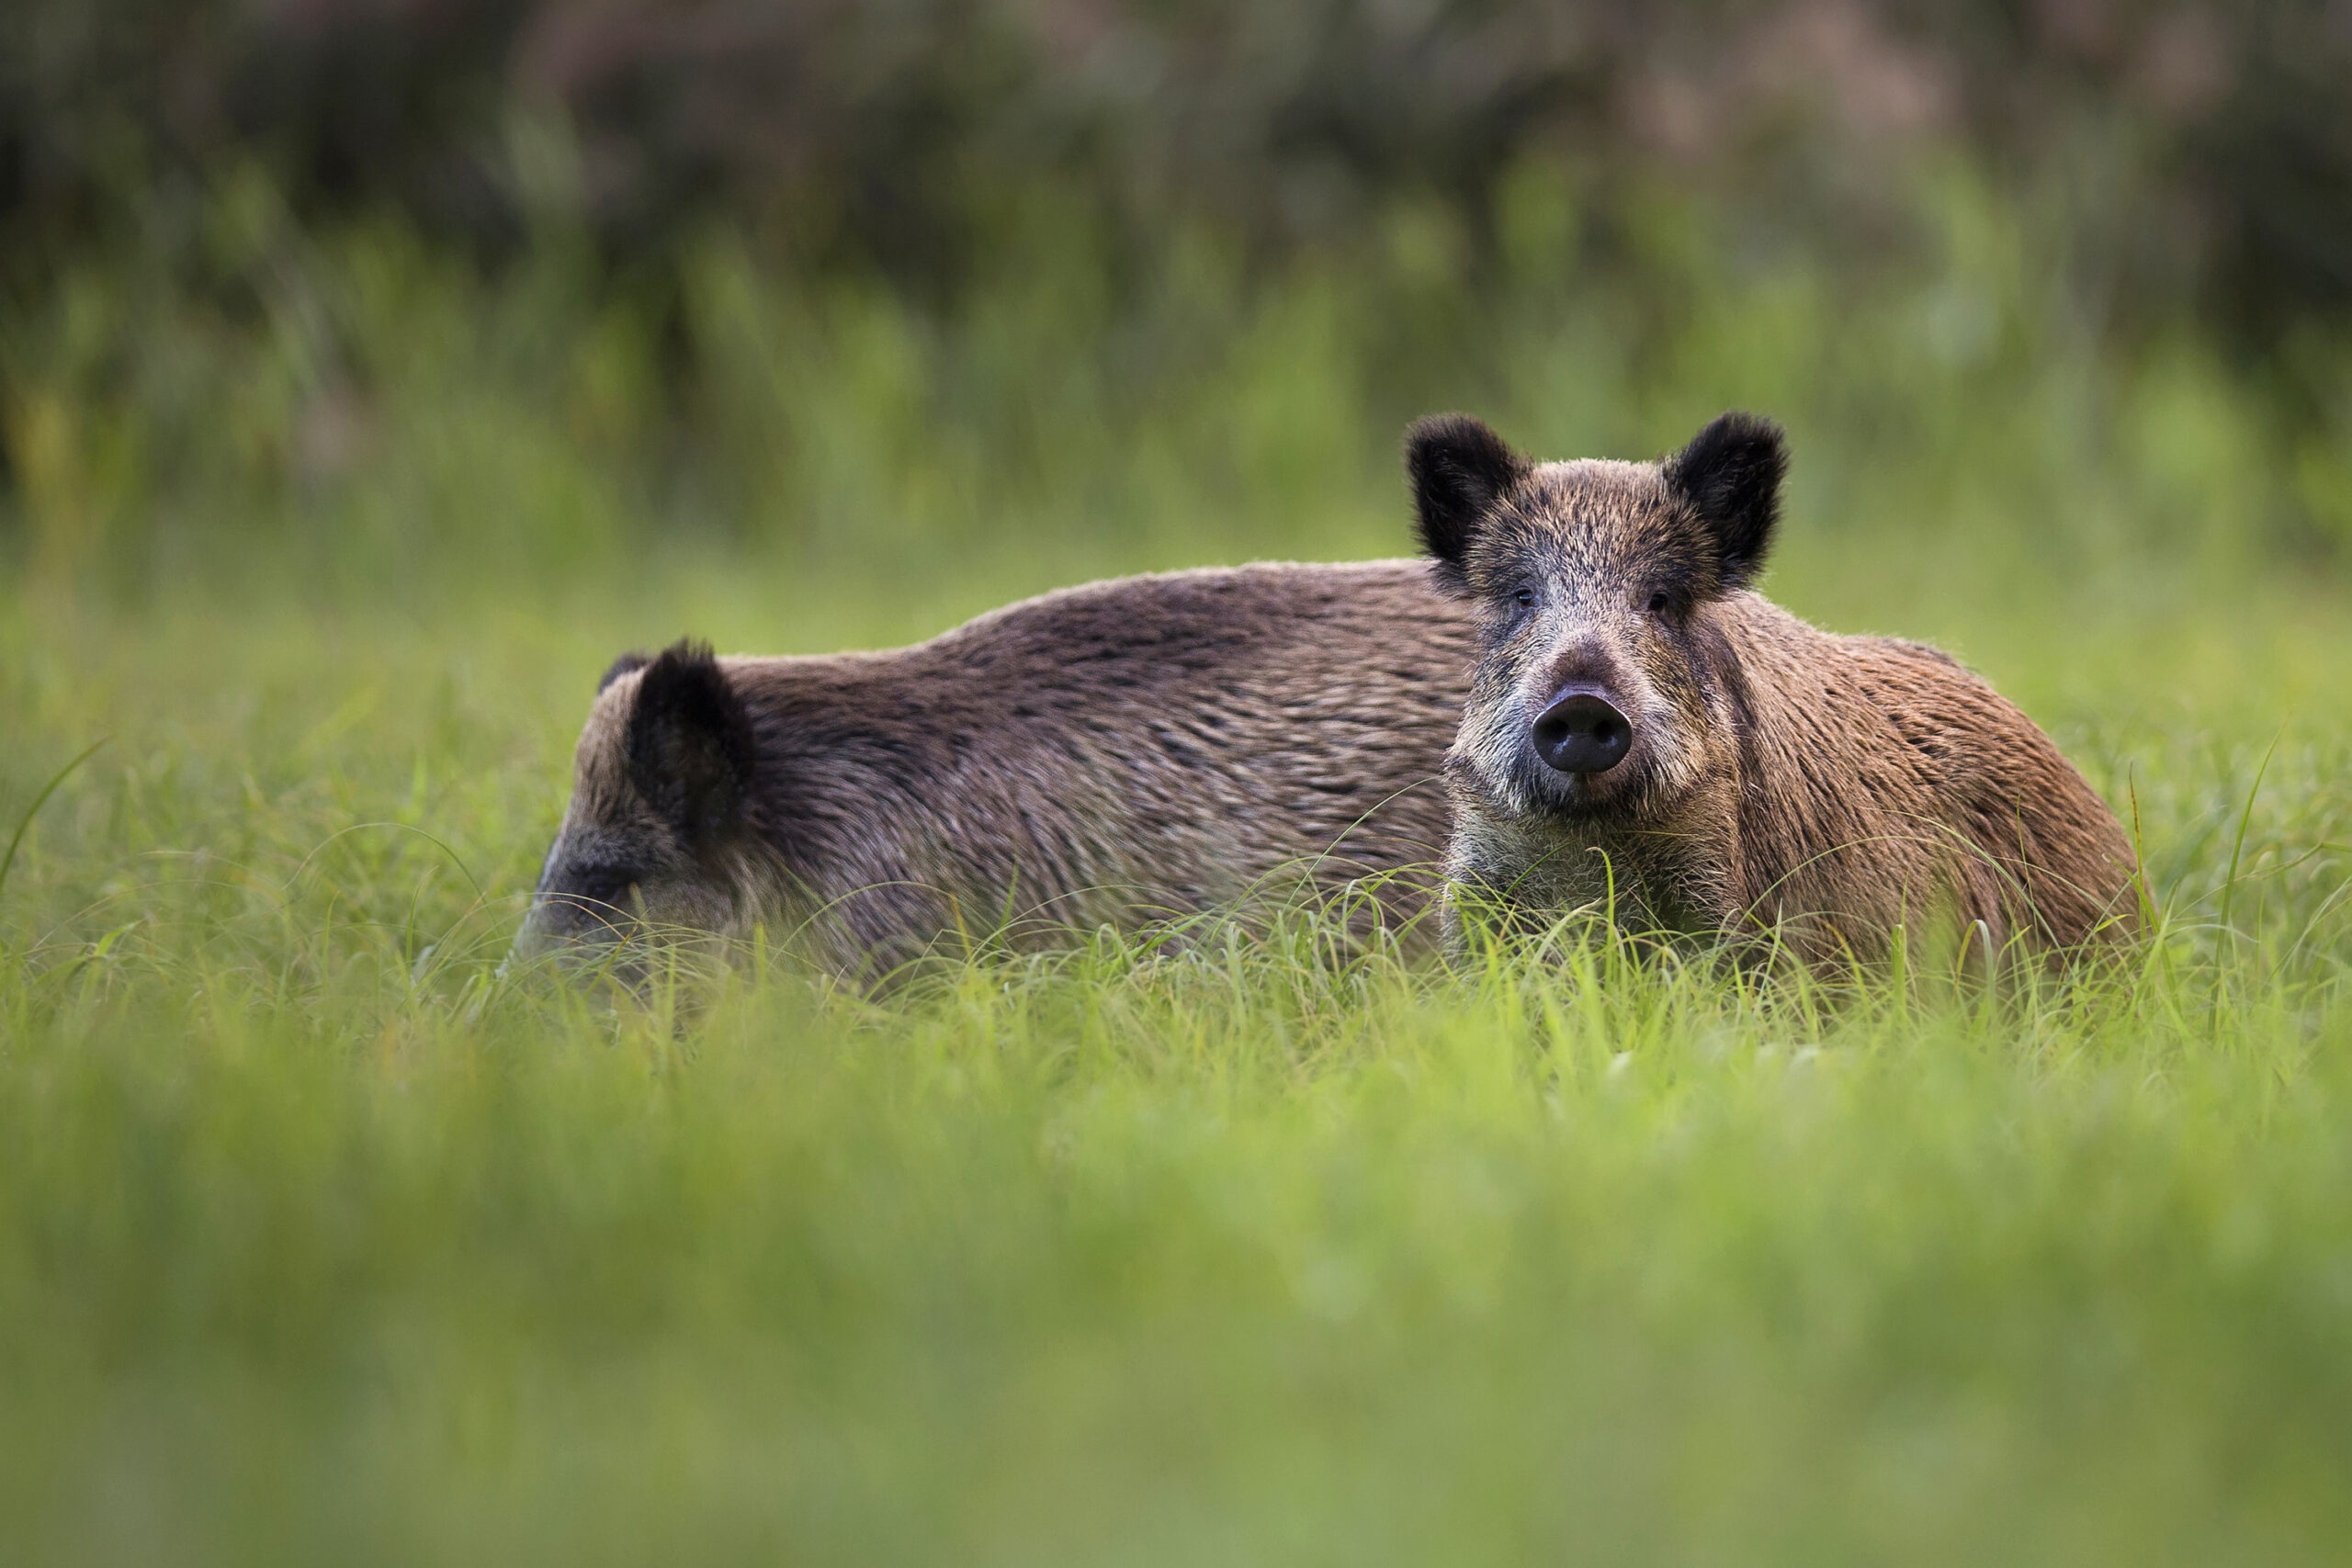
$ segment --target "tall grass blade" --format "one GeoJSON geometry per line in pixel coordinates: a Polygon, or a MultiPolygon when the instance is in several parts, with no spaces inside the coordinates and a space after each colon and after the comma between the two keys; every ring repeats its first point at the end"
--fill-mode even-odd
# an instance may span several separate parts
{"type": "Polygon", "coordinates": [[[20,817],[5,854],[0,856],[0,895],[4,895],[17,856],[31,823],[42,807],[65,780],[112,738],[103,737],[86,747],[52,775],[20,817]]]}

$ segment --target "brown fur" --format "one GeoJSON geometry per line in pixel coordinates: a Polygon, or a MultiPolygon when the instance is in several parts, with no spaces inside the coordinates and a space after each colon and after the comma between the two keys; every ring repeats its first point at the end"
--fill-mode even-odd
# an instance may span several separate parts
{"type": "Polygon", "coordinates": [[[1469,421],[1418,427],[1411,459],[1440,571],[1481,612],[1480,656],[1448,775],[1457,822],[1448,869],[1459,886],[1522,924],[1612,902],[1619,921],[1639,929],[1777,938],[1817,967],[1883,957],[1896,927],[1989,944],[1988,953],[2059,953],[2136,927],[2132,853],[2112,814],[2041,729],[1981,680],[1933,649],[1894,639],[1835,636],[1814,628],[1745,587],[1769,546],[1782,457],[1776,429],[1729,416],[1667,463],[1525,463],[1469,421]],[[1532,720],[1563,689],[1601,692],[1633,721],[1632,750],[1599,773],[1562,773],[1546,765],[1531,739],[1532,720]]]}
{"type": "Polygon", "coordinates": [[[663,923],[731,934],[802,929],[826,968],[870,978],[947,940],[997,934],[1033,947],[1105,924],[1121,930],[1236,904],[1264,886],[1334,891],[1353,877],[1420,866],[1431,874],[1393,878],[1378,893],[1388,917],[1408,919],[1429,892],[1451,825],[1438,774],[1457,722],[1471,647],[1468,615],[1430,588],[1424,562],[1265,566],[1125,579],[1068,590],[994,612],[926,643],[891,652],[719,660],[712,670],[678,649],[641,668],[623,661],[598,697],[579,746],[574,796],[526,929],[530,944],[608,936],[616,908],[663,923]],[[709,728],[745,727],[748,778],[706,799],[690,778],[730,772],[684,723],[649,727],[644,682],[684,690],[702,678],[709,728]]]}

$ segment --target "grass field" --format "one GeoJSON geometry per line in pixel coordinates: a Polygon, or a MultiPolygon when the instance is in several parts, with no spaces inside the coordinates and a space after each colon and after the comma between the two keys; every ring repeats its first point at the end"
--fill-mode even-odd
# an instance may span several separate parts
{"type": "MultiPolygon", "coordinates": [[[[1953,365],[1915,352],[1898,299],[1826,348],[1848,302],[1770,280],[1706,300],[1656,361],[1597,353],[1593,321],[1489,326],[1519,349],[1500,387],[1431,377],[1396,395],[1479,405],[1546,455],[1660,450],[1732,400],[1791,419],[1799,476],[1774,594],[1830,626],[1940,638],[2048,725],[2138,832],[2161,933],[2117,970],[1993,1001],[1880,982],[1837,1000],[1590,943],[1558,964],[1314,965],[1278,935],[968,968],[878,1003],[760,969],[623,1005],[495,970],[562,802],[572,734],[611,653],[692,631],[760,652],[888,645],[1022,593],[1100,572],[1269,555],[1369,556],[1404,548],[1403,499],[1378,376],[1339,348],[1362,306],[1309,289],[1224,333],[1225,357],[1128,423],[1012,326],[942,350],[1024,389],[1056,446],[944,411],[940,452],[912,447],[906,346],[887,311],[838,302],[811,374],[836,395],[782,409],[797,443],[835,457],[770,528],[639,536],[590,412],[544,402],[412,300],[420,369],[379,368],[379,450],[342,481],[289,489],[243,535],[206,519],[243,503],[233,473],[171,468],[157,392],[107,405],[56,358],[54,402],[18,408],[15,456],[31,495],[0,612],[0,836],[70,758],[103,739],[32,818],[0,895],[0,1553],[7,1562],[2340,1562],[2352,1540],[2352,608],[2337,570],[2265,534],[2274,486],[2324,491],[2335,470],[2279,462],[2193,359],[2102,367],[2064,348],[1953,365]]],[[[182,344],[232,423],[266,393],[182,344]]],[[[594,362],[593,322],[555,359],[594,362]]]]}

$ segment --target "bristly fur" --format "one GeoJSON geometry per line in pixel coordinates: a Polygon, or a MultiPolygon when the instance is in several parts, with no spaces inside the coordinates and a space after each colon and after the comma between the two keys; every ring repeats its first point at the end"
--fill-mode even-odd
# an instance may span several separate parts
{"type": "Polygon", "coordinates": [[[1779,518],[1781,489],[1788,461],[1783,433],[1774,422],[1735,411],[1719,416],[1663,465],[1667,485],[1683,498],[1713,535],[1720,551],[1720,581],[1726,590],[1749,585],[1760,570],[1779,518]]]}
{"type": "Polygon", "coordinates": [[[1469,609],[1436,592],[1420,560],[1198,570],[1090,584],[1000,610],[919,646],[881,653],[709,660],[707,649],[684,646],[616,681],[593,706],[577,751],[572,801],[543,873],[524,936],[526,952],[610,942],[635,924],[746,938],[761,925],[846,979],[870,981],[945,942],[1001,941],[1023,949],[1048,948],[1105,925],[1125,931],[1271,898],[1362,893],[1349,924],[1420,932],[1451,829],[1442,774],[1473,651],[1469,609]],[[739,808],[746,830],[715,852],[680,829],[726,818],[723,791],[689,808],[678,778],[749,777],[739,808]]]}
{"type": "Polygon", "coordinates": [[[752,783],[755,751],[752,723],[743,702],[707,645],[681,639],[643,668],[632,705],[626,742],[629,776],[645,800],[691,844],[699,849],[722,842],[741,829],[743,801],[752,783]]]}
{"type": "Polygon", "coordinates": [[[632,650],[621,654],[608,666],[597,682],[596,691],[601,694],[621,677],[644,668],[651,661],[650,657],[641,651],[632,650]]]}
{"type": "Polygon", "coordinates": [[[1725,415],[1660,465],[1593,460],[1538,465],[1456,547],[1483,630],[1464,719],[1447,765],[1456,824],[1448,866],[1455,886],[1522,924],[1602,906],[1630,927],[1769,940],[1827,968],[1887,952],[1895,927],[1956,921],[1998,951],[2057,953],[2135,927],[2134,857],[2111,812],[2031,720],[1950,659],[1911,642],[1824,634],[1745,588],[1770,547],[1785,455],[1778,428],[1751,416],[1725,415]],[[1601,696],[1628,721],[1631,747],[1612,767],[1583,774],[1546,766],[1532,738],[1536,716],[1569,688],[1601,696]]]}
{"type": "Polygon", "coordinates": [[[1487,425],[1470,416],[1457,413],[1429,416],[1418,422],[1407,432],[1407,465],[1414,496],[1419,534],[1440,587],[1456,593],[1468,592],[1464,556],[1472,536],[1491,510],[1528,472],[1528,465],[1487,425]]]}

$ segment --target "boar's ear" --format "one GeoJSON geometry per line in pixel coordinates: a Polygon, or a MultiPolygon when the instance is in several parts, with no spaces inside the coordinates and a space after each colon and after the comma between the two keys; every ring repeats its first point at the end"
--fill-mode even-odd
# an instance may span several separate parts
{"type": "Polygon", "coordinates": [[[649,656],[640,651],[632,650],[619,655],[600,677],[596,689],[599,695],[620,677],[643,668],[651,661],[649,656]]]}
{"type": "Polygon", "coordinates": [[[1486,424],[1464,414],[1430,415],[1413,423],[1406,436],[1406,455],[1422,545],[1434,562],[1434,573],[1441,585],[1455,592],[1467,591],[1464,560],[1468,547],[1491,506],[1527,473],[1529,466],[1486,424]]]}
{"type": "Polygon", "coordinates": [[[753,740],[749,713],[707,645],[681,640],[647,664],[634,698],[626,733],[626,755],[631,782],[647,801],[692,845],[698,848],[727,837],[740,825],[752,772],[753,740]]]}
{"type": "Polygon", "coordinates": [[[1664,470],[1668,486],[1683,499],[1711,532],[1719,552],[1719,581],[1725,590],[1745,586],[1761,569],[1778,519],[1780,489],[1788,463],[1781,428],[1770,421],[1745,413],[1728,412],[1706,426],[1682,450],[1667,460],[1664,470]]]}

